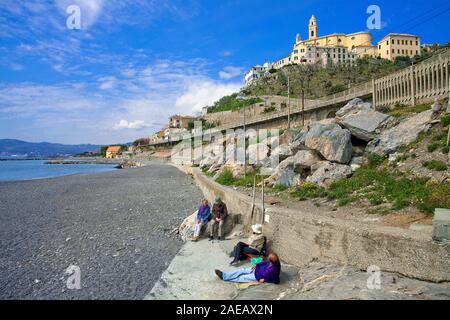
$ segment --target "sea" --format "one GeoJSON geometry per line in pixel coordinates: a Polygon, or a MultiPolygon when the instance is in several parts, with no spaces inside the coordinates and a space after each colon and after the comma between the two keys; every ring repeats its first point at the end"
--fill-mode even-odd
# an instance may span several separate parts
{"type": "Polygon", "coordinates": [[[0,181],[34,180],[39,179],[59,177],[81,173],[92,173],[116,170],[115,167],[118,164],[46,164],[47,160],[22,160],[6,158],[0,158],[0,181]]]}

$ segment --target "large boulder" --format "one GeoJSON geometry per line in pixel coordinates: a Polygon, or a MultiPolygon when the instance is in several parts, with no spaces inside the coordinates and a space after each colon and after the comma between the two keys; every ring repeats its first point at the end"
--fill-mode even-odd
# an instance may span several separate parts
{"type": "Polygon", "coordinates": [[[434,119],[434,114],[432,110],[429,110],[418,114],[402,122],[398,125],[384,131],[377,137],[369,143],[366,149],[366,152],[371,153],[375,153],[381,155],[388,155],[397,152],[400,147],[413,143],[418,137],[420,133],[428,131],[431,126],[430,122],[434,119]]]}
{"type": "Polygon", "coordinates": [[[260,164],[268,158],[269,150],[269,146],[265,143],[258,143],[256,144],[249,145],[249,146],[247,150],[248,158],[248,163],[253,165],[257,165],[260,164]]]}
{"type": "Polygon", "coordinates": [[[284,145],[284,144],[288,145],[293,143],[300,132],[300,130],[296,129],[287,129],[279,138],[279,145],[284,145]]]}
{"type": "Polygon", "coordinates": [[[290,157],[280,163],[274,171],[274,174],[267,180],[269,185],[275,185],[279,184],[284,185],[289,187],[297,185],[300,181],[300,175],[294,171],[294,157],[290,157]]]}
{"type": "Polygon", "coordinates": [[[208,154],[204,159],[200,161],[199,166],[202,169],[209,168],[214,165],[217,164],[222,164],[223,162],[223,160],[222,155],[220,155],[208,154]]]}
{"type": "Polygon", "coordinates": [[[336,121],[342,126],[350,130],[353,136],[367,142],[373,140],[378,132],[390,122],[394,119],[388,115],[375,111],[371,103],[365,103],[358,99],[354,99],[336,113],[336,121]]]}
{"type": "Polygon", "coordinates": [[[352,154],[351,134],[349,130],[343,129],[337,124],[325,124],[315,123],[310,126],[310,128],[304,138],[305,146],[320,153],[324,158],[330,161],[346,164],[351,160],[352,154]]]}
{"type": "Polygon", "coordinates": [[[319,155],[314,151],[310,150],[300,150],[293,158],[294,171],[300,174],[303,170],[307,169],[311,169],[312,166],[321,161],[321,159],[319,155]]]}
{"type": "Polygon", "coordinates": [[[280,162],[294,155],[294,151],[290,146],[286,144],[282,144],[276,148],[271,152],[271,157],[278,157],[278,158],[280,162]]]}
{"type": "Polygon", "coordinates": [[[312,175],[307,178],[307,181],[323,186],[327,186],[332,182],[338,180],[342,178],[352,176],[352,170],[350,166],[341,164],[333,163],[327,161],[323,161],[313,166],[314,171],[312,175]]]}

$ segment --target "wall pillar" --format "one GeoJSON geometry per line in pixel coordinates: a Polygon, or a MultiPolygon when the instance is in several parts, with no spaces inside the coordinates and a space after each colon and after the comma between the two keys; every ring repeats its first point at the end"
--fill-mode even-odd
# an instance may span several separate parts
{"type": "Polygon", "coordinates": [[[411,103],[413,106],[416,105],[415,90],[415,68],[413,65],[410,70],[410,93],[411,103]]]}

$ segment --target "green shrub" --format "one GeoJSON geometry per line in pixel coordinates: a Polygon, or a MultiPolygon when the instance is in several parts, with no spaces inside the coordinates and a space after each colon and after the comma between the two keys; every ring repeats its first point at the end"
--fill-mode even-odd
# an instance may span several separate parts
{"type": "MultiPolygon", "coordinates": [[[[427,179],[414,177],[415,178],[409,178],[399,173],[385,169],[381,170],[376,168],[361,168],[355,172],[352,178],[339,180],[331,184],[330,188],[326,191],[327,197],[331,199],[350,199],[350,202],[354,202],[360,199],[368,199],[374,206],[385,202],[393,203],[393,208],[398,210],[411,205],[417,205],[425,203],[430,190],[426,185],[427,179]]],[[[348,203],[348,200],[343,201],[348,203]]]]}
{"type": "Polygon", "coordinates": [[[227,186],[229,186],[233,185],[236,181],[232,173],[229,169],[224,169],[217,179],[216,180],[217,183],[227,186]]]}
{"type": "Polygon", "coordinates": [[[327,193],[325,189],[324,188],[317,185],[316,184],[307,182],[300,186],[296,188],[297,189],[293,192],[291,194],[292,197],[297,198],[301,201],[304,201],[308,199],[313,199],[317,198],[326,197],[327,193]]]}
{"type": "Polygon", "coordinates": [[[429,161],[423,162],[423,167],[424,167],[430,170],[440,171],[444,171],[448,169],[448,166],[442,161],[436,160],[433,160],[429,161]]]}
{"type": "Polygon", "coordinates": [[[441,125],[444,127],[448,127],[450,124],[450,115],[445,115],[447,116],[443,116],[441,119],[441,125]]]}
{"type": "Polygon", "coordinates": [[[376,167],[380,166],[385,160],[385,157],[375,154],[371,153],[373,154],[369,154],[368,159],[368,163],[369,167],[373,168],[376,167]]]}
{"type": "Polygon", "coordinates": [[[441,147],[441,143],[439,142],[434,142],[430,143],[427,147],[428,152],[432,153],[437,150],[437,149],[441,147]]]}
{"type": "Polygon", "coordinates": [[[388,114],[394,117],[399,118],[399,117],[411,115],[423,112],[428,110],[432,107],[431,106],[430,104],[420,104],[422,105],[410,106],[398,105],[392,110],[388,112],[388,114]]]}
{"type": "Polygon", "coordinates": [[[277,192],[282,192],[288,189],[288,188],[289,187],[284,184],[277,184],[273,186],[272,191],[277,192]]]}

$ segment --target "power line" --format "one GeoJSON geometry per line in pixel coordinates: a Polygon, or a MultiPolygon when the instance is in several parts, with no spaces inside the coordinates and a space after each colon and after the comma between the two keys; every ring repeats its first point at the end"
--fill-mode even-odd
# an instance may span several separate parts
{"type": "Polygon", "coordinates": [[[405,30],[406,31],[408,31],[413,29],[419,26],[424,24],[425,23],[430,21],[450,11],[450,7],[445,10],[425,20],[415,25],[410,28],[405,30]]]}

